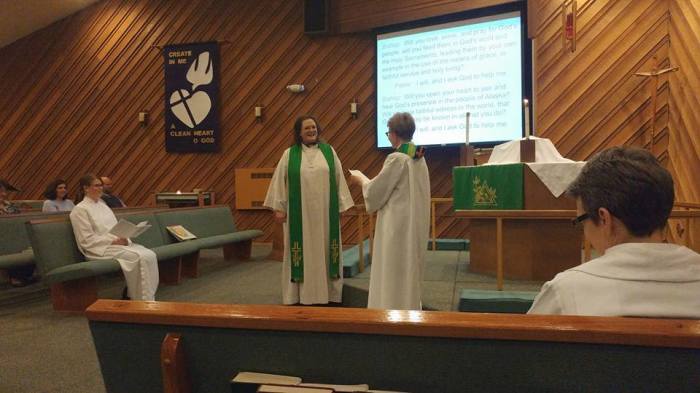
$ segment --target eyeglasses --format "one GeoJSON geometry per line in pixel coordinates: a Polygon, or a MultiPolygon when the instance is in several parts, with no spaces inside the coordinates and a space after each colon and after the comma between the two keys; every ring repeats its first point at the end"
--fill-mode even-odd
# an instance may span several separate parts
{"type": "Polygon", "coordinates": [[[390,133],[388,130],[386,133],[385,131],[385,135],[388,137],[390,133]]]}
{"type": "Polygon", "coordinates": [[[589,214],[588,213],[584,213],[571,220],[573,226],[575,227],[585,220],[590,218],[589,214]]]}

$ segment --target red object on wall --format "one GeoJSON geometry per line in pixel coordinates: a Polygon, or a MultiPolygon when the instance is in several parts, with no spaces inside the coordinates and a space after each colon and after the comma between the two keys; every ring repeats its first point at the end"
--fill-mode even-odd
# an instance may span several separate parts
{"type": "Polygon", "coordinates": [[[574,36],[574,32],[573,19],[574,18],[573,13],[568,13],[566,16],[565,35],[567,40],[573,40],[574,36]]]}

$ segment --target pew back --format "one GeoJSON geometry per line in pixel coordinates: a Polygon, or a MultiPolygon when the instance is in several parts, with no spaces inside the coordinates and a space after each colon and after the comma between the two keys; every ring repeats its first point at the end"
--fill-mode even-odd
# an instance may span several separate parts
{"type": "Polygon", "coordinates": [[[181,333],[194,392],[229,392],[229,380],[239,371],[256,371],[300,376],[305,382],[353,384],[366,383],[372,388],[416,392],[456,392],[477,391],[500,392],[545,392],[549,391],[598,392],[638,391],[653,392],[697,392],[700,382],[700,321],[589,317],[457,313],[333,308],[128,302],[100,300],[86,310],[107,390],[137,392],[163,391],[159,359],[161,344],[167,333],[181,333]]]}

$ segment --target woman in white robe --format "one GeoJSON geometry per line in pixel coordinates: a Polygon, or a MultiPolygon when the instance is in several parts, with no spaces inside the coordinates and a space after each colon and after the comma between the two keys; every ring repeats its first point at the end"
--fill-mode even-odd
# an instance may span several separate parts
{"type": "Polygon", "coordinates": [[[365,205],[368,212],[378,211],[373,248],[368,304],[368,308],[420,310],[422,306],[421,301],[421,285],[423,274],[423,267],[429,234],[430,200],[430,185],[428,169],[420,149],[416,152],[416,147],[411,142],[415,128],[415,122],[409,113],[397,113],[389,119],[387,136],[396,150],[387,157],[379,174],[371,180],[354,177],[352,181],[362,184],[365,205]]]}
{"type": "Polygon", "coordinates": [[[674,201],[674,187],[671,175],[650,152],[638,148],[613,147],[598,154],[588,161],[575,181],[569,186],[568,194],[576,199],[577,215],[574,224],[583,226],[584,236],[601,256],[558,274],[550,281],[544,284],[528,313],[599,316],[621,316],[683,318],[700,318],[700,254],[683,246],[667,243],[664,234],[674,201]]]}
{"type": "Polygon", "coordinates": [[[117,219],[112,211],[101,198],[102,192],[102,184],[100,179],[93,175],[87,175],[80,179],[79,194],[84,196],[81,202],[76,205],[70,214],[71,221],[76,241],[81,252],[89,259],[117,259],[125,276],[129,299],[154,301],[159,279],[157,258],[154,252],[140,245],[133,243],[128,239],[120,238],[109,233],[110,229],[117,224],[117,219]]]}
{"type": "MultiPolygon", "coordinates": [[[[293,283],[288,216],[289,200],[288,175],[290,151],[292,147],[285,150],[276,168],[267,193],[264,205],[274,211],[276,222],[283,224],[284,238],[284,252],[282,268],[282,291],[284,304],[317,304],[338,303],[342,302],[342,241],[337,245],[340,259],[340,275],[336,278],[330,277],[328,257],[329,253],[329,206],[330,200],[329,165],[319,146],[320,127],[315,119],[309,116],[302,116],[295,121],[294,132],[295,143],[301,146],[300,182],[302,235],[303,239],[303,279],[293,283]]],[[[353,201],[343,174],[342,165],[333,149],[332,152],[337,188],[339,212],[345,211],[354,205],[353,201]]]]}

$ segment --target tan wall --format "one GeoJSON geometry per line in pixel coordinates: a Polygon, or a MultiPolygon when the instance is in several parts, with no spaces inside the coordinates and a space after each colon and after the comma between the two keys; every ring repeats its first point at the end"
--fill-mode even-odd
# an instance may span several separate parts
{"type": "MultiPolygon", "coordinates": [[[[44,186],[55,177],[65,177],[73,189],[84,172],[112,175],[119,195],[132,205],[148,203],[153,191],[213,188],[219,202],[234,205],[234,168],[274,166],[290,140],[291,127],[297,114],[314,113],[324,128],[323,136],[336,148],[345,168],[358,168],[373,176],[380,168],[385,154],[374,150],[374,48],[373,27],[502,3],[498,0],[466,1],[422,0],[392,1],[342,0],[332,1],[334,31],[356,33],[324,36],[303,35],[302,0],[228,1],[219,0],[127,1],[105,0],[0,50],[0,79],[5,89],[0,101],[0,173],[23,190],[16,198],[39,198],[44,186]],[[221,48],[221,152],[216,154],[168,154],[164,152],[163,111],[164,90],[161,54],[153,45],[211,40],[228,41],[221,48]],[[283,88],[290,83],[305,83],[307,92],[293,96],[283,88]],[[263,123],[256,122],[252,110],[256,104],[265,106],[263,123]],[[355,98],[359,103],[359,118],[350,118],[348,104],[355,98]],[[137,114],[146,109],[151,115],[147,126],[138,125],[137,114]]],[[[657,112],[657,154],[675,173],[680,195],[687,200],[700,200],[700,189],[684,163],[698,166],[700,148],[696,133],[677,131],[697,129],[697,74],[692,59],[698,45],[698,3],[693,1],[694,13],[676,21],[674,10],[688,8],[687,1],[601,0],[579,2],[577,52],[561,51],[559,0],[539,0],[532,16],[537,21],[535,47],[536,133],[551,139],[565,156],[583,160],[604,147],[620,144],[644,144],[651,118],[649,82],[632,74],[652,69],[654,55],[661,66],[686,61],[677,75],[660,79],[657,112]]],[[[451,168],[458,162],[457,149],[431,149],[428,153],[433,195],[440,197],[451,195],[451,168]]],[[[240,228],[261,228],[269,233],[272,222],[264,212],[236,212],[240,228]]],[[[468,235],[468,222],[447,217],[439,221],[439,232],[448,238],[468,235]]],[[[357,231],[354,223],[344,220],[344,238],[351,241],[357,231]]],[[[357,203],[362,203],[358,190],[353,191],[357,203]]]]}

